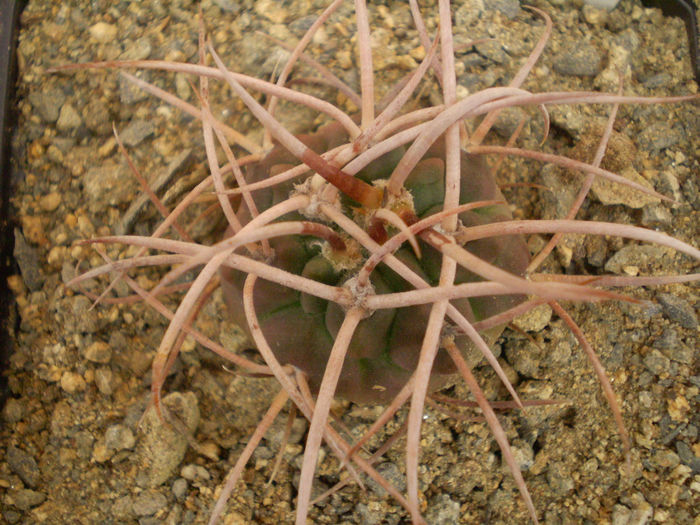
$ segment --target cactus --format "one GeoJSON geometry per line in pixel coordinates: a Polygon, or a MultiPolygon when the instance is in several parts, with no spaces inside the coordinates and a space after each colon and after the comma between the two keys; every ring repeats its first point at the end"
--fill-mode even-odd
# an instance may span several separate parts
{"type": "MultiPolygon", "coordinates": [[[[415,369],[429,314],[426,304],[377,311],[359,323],[348,349],[335,396],[362,403],[386,403],[395,397],[415,369]]],[[[262,281],[255,288],[255,303],[263,333],[280,363],[293,365],[304,371],[314,393],[318,390],[330,351],[344,314],[342,306],[268,281],[262,281]]],[[[289,272],[333,286],[342,286],[356,277],[371,253],[361,248],[346,246],[353,241],[339,234],[335,249],[332,242],[321,243],[316,237],[299,235],[270,240],[273,255],[270,264],[289,272]]],[[[461,151],[460,204],[501,201],[461,212],[458,217],[464,227],[510,220],[512,216],[484,158],[461,151]]],[[[404,181],[411,198],[401,200],[399,213],[408,225],[441,211],[444,193],[444,144],[436,144],[426,154],[404,181]]],[[[484,260],[516,275],[523,275],[530,258],[523,237],[511,235],[465,243],[466,250],[484,260]]],[[[462,298],[452,303],[469,322],[478,322],[514,307],[525,298],[519,294],[462,298]]],[[[394,255],[431,285],[439,283],[440,252],[419,239],[419,257],[410,246],[401,246],[394,255]]],[[[399,231],[348,197],[339,202],[343,213],[365,227],[376,242],[381,243],[399,231]]],[[[241,327],[248,326],[242,304],[246,273],[225,267],[221,272],[224,295],[234,321],[241,327]]],[[[294,164],[296,158],[278,145],[265,159],[251,169],[246,179],[249,183],[262,181],[294,164]]],[[[383,183],[404,153],[404,148],[398,148],[377,159],[357,173],[356,178],[375,185],[383,183]]],[[[312,150],[324,152],[347,142],[347,135],[338,123],[330,123],[311,135],[299,138],[312,150]]],[[[382,262],[370,276],[371,287],[377,295],[405,291],[413,287],[382,262]]],[[[267,209],[294,193],[294,185],[290,182],[256,192],[255,202],[259,211],[267,209]]],[[[438,353],[432,370],[431,389],[439,388],[457,370],[443,348],[438,353]]],[[[455,342],[473,367],[481,356],[465,334],[455,336],[455,342]]],[[[479,276],[461,267],[455,278],[455,284],[482,281],[479,276]]],[[[489,345],[497,338],[504,326],[499,324],[481,335],[489,345]]],[[[246,225],[252,218],[246,206],[241,206],[238,213],[241,224],[246,225]]],[[[301,213],[284,215],[283,220],[306,220],[301,213]]]]}

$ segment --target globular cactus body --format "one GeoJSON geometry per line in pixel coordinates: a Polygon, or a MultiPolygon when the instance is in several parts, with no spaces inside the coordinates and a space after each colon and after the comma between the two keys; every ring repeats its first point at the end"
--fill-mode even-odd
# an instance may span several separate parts
{"type": "MultiPolygon", "coordinates": [[[[431,305],[423,304],[399,308],[378,310],[360,322],[350,344],[336,391],[337,396],[356,402],[389,402],[410,378],[418,360],[431,305]]],[[[344,311],[339,305],[269,281],[260,280],[255,288],[254,301],[261,329],[280,363],[294,365],[306,374],[312,390],[318,389],[333,342],[344,317],[344,311]]],[[[273,254],[271,264],[286,271],[337,287],[352,278],[369,255],[364,250],[352,268],[339,268],[316,237],[297,235],[271,239],[273,254]]],[[[411,210],[405,210],[404,218],[420,219],[442,211],[445,192],[444,144],[440,140],[426,154],[404,182],[412,197],[411,210]]],[[[468,242],[463,246],[471,253],[513,274],[523,275],[529,259],[526,244],[521,236],[502,236],[468,242]]],[[[502,201],[503,197],[484,158],[461,152],[460,204],[481,201],[502,201]]],[[[454,299],[452,303],[469,322],[476,322],[513,307],[524,298],[519,294],[454,299]]],[[[393,254],[432,286],[438,284],[442,254],[419,239],[421,254],[419,259],[407,243],[393,254]]],[[[221,270],[224,295],[234,321],[242,327],[247,327],[242,301],[245,273],[227,267],[221,270]]],[[[264,160],[249,169],[247,181],[253,183],[263,180],[296,164],[296,159],[278,145],[264,160]]],[[[355,175],[366,182],[376,184],[387,179],[404,153],[404,148],[398,148],[373,161],[355,175]]],[[[466,227],[513,219],[508,206],[503,202],[459,213],[461,224],[466,227]]],[[[299,138],[312,150],[322,153],[347,142],[347,135],[337,123],[325,126],[315,133],[299,138]]],[[[370,277],[375,294],[381,294],[412,290],[412,286],[385,264],[379,264],[370,277]]],[[[289,197],[294,190],[294,183],[288,182],[254,193],[254,200],[260,212],[289,197]]],[[[441,348],[433,365],[430,387],[434,389],[444,385],[456,371],[453,362],[441,348]]],[[[344,196],[342,203],[343,213],[358,223],[368,223],[366,215],[371,213],[344,196]]],[[[476,363],[480,356],[466,334],[455,334],[455,342],[471,363],[476,363]]],[[[458,268],[455,284],[473,282],[482,279],[463,268],[458,268]]],[[[503,327],[499,326],[485,331],[482,336],[489,345],[498,337],[503,327]]],[[[237,213],[243,226],[252,219],[247,206],[241,205],[237,213]]],[[[298,214],[284,216],[283,220],[305,220],[298,214]]],[[[382,237],[375,231],[370,231],[373,238],[382,237]]]]}

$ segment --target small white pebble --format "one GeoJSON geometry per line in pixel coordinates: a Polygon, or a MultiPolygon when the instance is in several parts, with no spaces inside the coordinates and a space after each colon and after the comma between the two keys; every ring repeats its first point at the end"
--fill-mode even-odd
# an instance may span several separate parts
{"type": "Polygon", "coordinates": [[[89,32],[92,37],[99,42],[104,44],[108,43],[112,41],[116,38],[118,30],[116,25],[110,24],[103,22],[98,22],[89,28],[89,32]]]}

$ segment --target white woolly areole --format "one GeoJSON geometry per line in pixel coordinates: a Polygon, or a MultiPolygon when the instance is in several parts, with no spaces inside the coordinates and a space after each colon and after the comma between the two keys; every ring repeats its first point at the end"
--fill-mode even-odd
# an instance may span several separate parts
{"type": "Polygon", "coordinates": [[[366,285],[361,285],[357,277],[354,276],[344,282],[343,287],[348,290],[355,301],[354,305],[362,307],[365,311],[365,317],[369,317],[372,312],[364,307],[364,300],[366,297],[375,295],[375,289],[369,281],[366,285]]]}

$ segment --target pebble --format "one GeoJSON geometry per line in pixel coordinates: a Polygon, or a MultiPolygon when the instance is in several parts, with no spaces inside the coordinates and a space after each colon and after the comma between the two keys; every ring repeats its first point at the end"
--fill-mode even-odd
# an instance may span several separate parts
{"type": "Polygon", "coordinates": [[[6,403],[3,409],[2,414],[4,420],[11,425],[18,422],[22,420],[26,411],[25,404],[22,399],[9,398],[6,403]]]}
{"type": "Polygon", "coordinates": [[[271,21],[280,24],[284,23],[288,15],[287,9],[283,8],[281,3],[276,0],[257,0],[255,3],[255,11],[259,14],[265,17],[271,21]]]}
{"type": "Polygon", "coordinates": [[[631,514],[631,510],[624,505],[617,504],[613,506],[611,521],[611,525],[627,525],[631,514]]]}
{"type": "Polygon", "coordinates": [[[525,331],[538,332],[545,328],[550,322],[552,315],[552,308],[547,304],[542,304],[534,308],[528,312],[516,318],[512,321],[515,326],[525,331]]]}
{"type": "Polygon", "coordinates": [[[105,367],[101,367],[95,370],[95,383],[98,389],[102,394],[107,395],[112,395],[114,387],[113,386],[113,373],[110,368],[105,367]]]}
{"type": "Polygon", "coordinates": [[[598,9],[602,9],[611,10],[615,8],[619,2],[619,0],[582,0],[586,6],[590,6],[598,9]]]}
{"type": "MultiPolygon", "coordinates": [[[[149,96],[147,92],[134,84],[125,77],[119,76],[119,88],[120,102],[123,104],[130,105],[145,100],[149,96]]],[[[133,75],[145,81],[150,81],[150,76],[147,71],[145,72],[139,71],[133,75]]]]}
{"type": "Polygon", "coordinates": [[[563,464],[558,462],[554,462],[549,465],[546,476],[550,487],[557,494],[562,496],[574,489],[574,482],[572,478],[571,473],[567,467],[563,464]]]}
{"type": "Polygon", "coordinates": [[[377,525],[382,522],[379,517],[364,503],[358,503],[355,507],[355,511],[359,516],[360,520],[359,521],[365,525],[377,525]]]}
{"type": "MultiPolygon", "coordinates": [[[[405,477],[401,472],[398,466],[392,462],[383,462],[376,467],[377,472],[380,474],[392,485],[400,492],[404,493],[406,485],[405,477]]],[[[385,490],[374,481],[368,478],[367,483],[372,489],[374,493],[380,497],[384,497],[388,496],[385,490]]]]}
{"type": "Polygon", "coordinates": [[[65,103],[61,108],[59,116],[56,125],[57,129],[61,131],[70,131],[80,126],[83,122],[82,118],[76,109],[69,103],[65,103]]]}
{"type": "MultiPolygon", "coordinates": [[[[188,445],[187,438],[168,424],[161,421],[155,409],[151,406],[143,416],[141,426],[144,436],[139,441],[136,451],[137,463],[144,472],[142,484],[151,487],[158,486],[164,482],[175,472],[183,458],[188,445]]],[[[199,410],[195,394],[191,392],[183,393],[174,392],[163,398],[162,403],[183,422],[188,430],[193,433],[199,422],[199,410]]]]}
{"type": "Polygon", "coordinates": [[[452,500],[448,494],[440,494],[429,504],[427,513],[425,515],[426,521],[432,525],[451,525],[459,522],[460,514],[460,502],[452,500]]]}
{"type": "MultiPolygon", "coordinates": [[[[528,443],[521,440],[517,440],[511,443],[511,450],[515,460],[521,471],[526,471],[534,464],[534,452],[532,448],[528,443]]],[[[509,469],[508,465],[504,460],[503,464],[504,468],[509,469]]]]}
{"type": "Polygon", "coordinates": [[[657,154],[660,150],[668,148],[676,144],[680,141],[680,132],[676,129],[663,122],[655,122],[641,131],[636,139],[641,150],[647,151],[652,155],[657,154]]]}
{"type": "Polygon", "coordinates": [[[18,490],[8,490],[7,495],[7,500],[18,509],[26,511],[41,504],[45,501],[46,497],[43,493],[28,489],[20,489],[18,490]]]}
{"type": "Polygon", "coordinates": [[[672,225],[674,218],[670,211],[664,206],[656,204],[643,206],[641,221],[642,225],[648,227],[659,227],[657,226],[666,227],[672,225]]]}
{"type": "Polygon", "coordinates": [[[151,42],[147,37],[137,39],[133,44],[129,46],[120,58],[123,60],[145,60],[150,56],[153,48],[151,42]]]}
{"type": "MultiPolygon", "coordinates": [[[[162,521],[163,525],[179,525],[184,523],[182,519],[183,510],[180,505],[174,505],[171,510],[168,514],[163,522],[162,521]]],[[[160,522],[155,524],[160,525],[160,522]]]]}
{"type": "Polygon", "coordinates": [[[178,478],[173,482],[172,489],[173,495],[179,500],[183,500],[187,493],[188,485],[187,480],[183,478],[178,478]]]}
{"type": "Polygon", "coordinates": [[[138,516],[151,516],[163,508],[167,505],[167,500],[166,496],[156,491],[148,491],[140,494],[134,498],[132,506],[133,512],[138,516]]]}
{"type": "Polygon", "coordinates": [[[582,12],[584,20],[589,24],[594,25],[600,25],[604,24],[607,19],[607,11],[603,8],[590,5],[584,5],[582,12]]]}
{"type": "Polygon", "coordinates": [[[519,0],[490,0],[484,3],[487,9],[496,10],[500,12],[505,15],[509,19],[513,19],[521,12],[519,0]]]}
{"type": "Polygon", "coordinates": [[[666,328],[658,338],[653,342],[652,346],[662,352],[671,359],[684,364],[691,365],[694,359],[694,352],[691,348],[687,346],[681,341],[677,331],[673,328],[666,328]]]}
{"type": "Polygon", "coordinates": [[[183,467],[180,472],[181,476],[186,480],[193,481],[197,479],[207,480],[210,479],[210,474],[205,468],[200,465],[192,464],[188,464],[183,467]]]}
{"type": "Polygon", "coordinates": [[[105,445],[108,450],[117,451],[125,450],[133,448],[136,441],[132,430],[127,426],[120,424],[116,424],[107,428],[105,435],[105,445]]]}
{"type": "Polygon", "coordinates": [[[82,376],[78,373],[69,371],[67,371],[62,374],[60,381],[61,388],[67,393],[71,394],[84,391],[86,388],[86,383],[82,376]]]}
{"type": "Polygon", "coordinates": [[[16,261],[20,269],[23,281],[27,288],[31,291],[37,291],[41,289],[44,282],[44,278],[40,271],[39,260],[36,249],[27,242],[19,229],[14,228],[14,238],[15,242],[13,254],[16,261]]]}
{"type": "Polygon", "coordinates": [[[133,499],[127,495],[116,500],[112,506],[111,511],[113,516],[118,519],[123,520],[127,520],[133,518],[133,499]]]}
{"type": "Polygon", "coordinates": [[[616,252],[606,263],[604,267],[606,271],[617,274],[622,274],[635,275],[641,270],[645,272],[652,269],[655,261],[659,261],[664,257],[671,254],[672,250],[666,247],[649,245],[628,245],[616,252]]]}
{"type": "Polygon", "coordinates": [[[664,293],[660,293],[656,295],[663,308],[664,314],[671,320],[679,324],[686,329],[693,330],[697,329],[699,325],[697,316],[694,309],[688,301],[671,294],[664,293]]]}
{"type": "Polygon", "coordinates": [[[653,515],[653,508],[640,494],[636,494],[638,502],[627,516],[627,521],[619,523],[622,525],[646,525],[650,522],[653,515]]]}
{"type": "Polygon", "coordinates": [[[50,426],[52,437],[57,438],[67,437],[71,431],[71,429],[75,419],[71,409],[67,402],[59,402],[54,408],[51,418],[50,426]]]}
{"type": "Polygon", "coordinates": [[[85,349],[84,354],[86,359],[92,362],[106,364],[110,362],[112,355],[112,351],[111,347],[108,343],[101,341],[95,341],[85,349]]]}
{"type": "Polygon", "coordinates": [[[61,108],[66,100],[66,95],[59,89],[55,88],[51,88],[44,91],[35,91],[28,95],[28,99],[31,104],[42,120],[47,123],[54,123],[58,120],[61,108]]]}
{"type": "Polygon", "coordinates": [[[694,454],[690,446],[682,441],[676,441],[676,450],[678,455],[680,459],[683,463],[691,468],[693,476],[694,475],[700,474],[700,457],[694,454]]]}
{"type": "Polygon", "coordinates": [[[241,7],[237,0],[213,0],[213,3],[226,12],[238,13],[240,11],[241,7]]]}
{"type": "Polygon", "coordinates": [[[136,119],[129,123],[129,124],[120,134],[121,139],[125,145],[132,147],[139,145],[144,139],[154,134],[155,129],[154,125],[150,122],[140,119],[136,119]]]}
{"type": "MultiPolygon", "coordinates": [[[[635,209],[642,208],[650,204],[661,202],[659,198],[642,192],[638,190],[600,177],[596,177],[591,187],[592,194],[602,203],[608,205],[622,204],[635,209]]],[[[618,174],[623,177],[642,186],[651,190],[655,188],[632,167],[627,167],[618,174]]]]}
{"type": "Polygon", "coordinates": [[[134,182],[123,165],[112,162],[105,163],[89,168],[83,177],[83,187],[87,206],[92,213],[104,212],[105,205],[114,206],[128,202],[133,198],[134,182]]]}
{"type": "Polygon", "coordinates": [[[14,446],[8,446],[6,459],[9,466],[12,471],[19,476],[26,485],[32,488],[36,488],[42,478],[37,464],[34,458],[26,452],[14,446]]]}
{"type": "Polygon", "coordinates": [[[602,58],[598,50],[590,44],[583,43],[570,48],[562,52],[555,57],[553,63],[553,67],[555,71],[563,75],[574,76],[596,76],[601,70],[602,58]]]}
{"type": "Polygon", "coordinates": [[[18,512],[12,509],[7,508],[2,510],[2,516],[4,517],[8,524],[13,525],[20,522],[22,515],[18,512]]]}
{"type": "Polygon", "coordinates": [[[539,378],[541,375],[540,366],[541,356],[534,350],[529,342],[523,341],[518,341],[513,344],[506,345],[505,352],[507,361],[520,375],[531,378],[539,378]]]}
{"type": "Polygon", "coordinates": [[[670,367],[670,361],[667,357],[657,350],[653,349],[643,360],[644,365],[653,373],[657,375],[660,375],[669,373],[670,367]]]}
{"type": "Polygon", "coordinates": [[[117,25],[110,24],[103,22],[98,22],[89,28],[89,32],[92,37],[99,42],[105,44],[112,42],[116,38],[118,31],[117,25]]]}
{"type": "Polygon", "coordinates": [[[53,192],[48,194],[41,197],[39,201],[39,204],[42,210],[48,212],[52,212],[56,210],[60,204],[62,199],[61,194],[57,192],[53,192]]]}
{"type": "Polygon", "coordinates": [[[95,134],[101,136],[106,136],[112,134],[112,129],[110,115],[108,108],[104,101],[100,98],[95,97],[89,100],[85,108],[85,124],[88,129],[95,134]]]}
{"type": "Polygon", "coordinates": [[[680,459],[678,455],[674,452],[670,450],[666,449],[662,449],[655,452],[650,459],[650,463],[657,469],[671,469],[675,467],[680,463],[680,459]]]}

